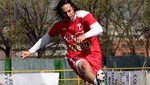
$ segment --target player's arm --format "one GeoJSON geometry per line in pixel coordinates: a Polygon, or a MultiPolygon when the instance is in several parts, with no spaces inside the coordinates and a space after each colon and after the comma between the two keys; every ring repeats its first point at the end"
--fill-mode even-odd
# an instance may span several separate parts
{"type": "Polygon", "coordinates": [[[96,22],[94,23],[90,26],[90,30],[85,33],[84,34],[79,36],[78,38],[77,36],[77,41],[75,42],[80,43],[87,38],[91,37],[96,36],[103,32],[102,26],[97,22],[96,22]]]}
{"type": "Polygon", "coordinates": [[[102,26],[101,26],[93,16],[92,14],[86,11],[79,11],[78,13],[82,18],[82,23],[89,27],[90,28],[89,31],[86,32],[82,35],[77,38],[77,43],[80,43],[87,38],[91,37],[96,36],[101,33],[103,32],[102,26]]]}
{"type": "Polygon", "coordinates": [[[91,25],[90,26],[90,30],[83,34],[85,37],[86,38],[93,37],[91,36],[96,36],[103,32],[102,26],[97,22],[96,22],[91,25]]]}
{"type": "Polygon", "coordinates": [[[47,33],[41,37],[35,44],[33,47],[32,47],[27,51],[22,51],[22,54],[21,52],[22,59],[26,58],[26,57],[30,56],[30,54],[35,52],[39,49],[43,47],[49,43],[51,37],[50,37],[48,33],[47,33]]]}

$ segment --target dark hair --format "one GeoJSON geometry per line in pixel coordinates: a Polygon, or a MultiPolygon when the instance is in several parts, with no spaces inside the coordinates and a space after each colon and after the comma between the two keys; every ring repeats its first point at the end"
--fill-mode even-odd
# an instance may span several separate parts
{"type": "Polygon", "coordinates": [[[80,9],[78,8],[77,7],[73,2],[72,4],[71,0],[60,0],[58,4],[54,9],[54,10],[56,14],[57,19],[61,19],[59,18],[64,19],[64,16],[62,15],[61,8],[62,6],[69,3],[73,8],[75,12],[76,11],[80,9]]]}

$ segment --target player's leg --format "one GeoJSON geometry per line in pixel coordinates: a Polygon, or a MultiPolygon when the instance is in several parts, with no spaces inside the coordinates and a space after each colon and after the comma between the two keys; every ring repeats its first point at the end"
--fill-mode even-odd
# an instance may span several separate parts
{"type": "Polygon", "coordinates": [[[84,85],[93,85],[95,84],[90,84],[87,80],[86,82],[85,80],[84,85]]]}
{"type": "Polygon", "coordinates": [[[96,75],[94,74],[90,65],[86,60],[82,59],[83,60],[79,60],[81,61],[77,63],[77,68],[81,75],[85,81],[84,85],[103,85],[104,81],[104,76],[105,78],[104,73],[102,70],[98,70],[96,75]]]}
{"type": "MultiPolygon", "coordinates": [[[[82,59],[81,58],[80,62],[79,62],[75,65],[77,65],[77,68],[81,75],[84,80],[87,81],[89,82],[87,83],[94,84],[94,82],[93,82],[96,78],[94,74],[93,73],[92,69],[90,65],[86,60],[82,59]]],[[[85,82],[85,83],[86,83],[87,82],[85,82]]]]}
{"type": "Polygon", "coordinates": [[[95,54],[88,55],[85,59],[90,65],[90,66],[92,69],[94,76],[95,74],[96,79],[94,79],[94,84],[97,85],[102,85],[102,83],[105,83],[103,82],[105,78],[105,75],[103,71],[102,70],[102,66],[101,62],[102,58],[100,54],[98,53],[93,53],[95,54]],[[101,84],[99,84],[100,82],[101,84]]]}
{"type": "Polygon", "coordinates": [[[84,84],[87,85],[91,85],[89,84],[93,85],[90,83],[93,83],[94,78],[95,80],[95,75],[94,75],[90,66],[87,61],[80,57],[81,58],[77,57],[76,58],[68,59],[68,62],[70,66],[74,71],[75,73],[79,75],[79,77],[83,79],[85,82],[84,84]]]}
{"type": "Polygon", "coordinates": [[[96,79],[96,72],[98,71],[98,69],[100,69],[100,65],[95,62],[95,60],[98,60],[97,58],[94,58],[92,59],[92,58],[90,58],[88,57],[88,59],[82,58],[81,57],[76,57],[72,59],[68,59],[68,61],[70,65],[72,68],[79,75],[80,78],[84,79],[84,81],[86,81],[87,83],[85,83],[85,85],[98,85],[98,83],[97,83],[97,79],[96,79]],[[96,59],[94,60],[95,63],[93,63],[91,64],[91,62],[93,62],[93,59],[96,59]],[[89,62],[89,60],[91,61],[89,62]],[[88,60],[88,59],[90,59],[88,60]],[[89,64],[90,63],[90,64],[89,64]]]}

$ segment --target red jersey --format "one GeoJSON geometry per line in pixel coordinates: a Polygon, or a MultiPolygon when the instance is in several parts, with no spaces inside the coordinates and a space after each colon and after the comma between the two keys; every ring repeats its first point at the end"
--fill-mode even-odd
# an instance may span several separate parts
{"type": "Polygon", "coordinates": [[[62,37],[66,43],[68,49],[67,50],[67,57],[70,58],[77,56],[81,56],[85,57],[83,56],[93,53],[97,53],[101,54],[101,53],[98,41],[97,36],[95,36],[88,38],[87,39],[83,41],[83,45],[79,45],[79,47],[82,49],[78,51],[79,50],[74,50],[74,46],[78,45],[77,44],[76,41],[76,37],[90,30],[90,26],[94,23],[97,22],[95,18],[93,17],[91,13],[87,12],[88,11],[78,10],[80,11],[76,11],[75,16],[75,20],[70,22],[66,21],[60,21],[56,22],[50,30],[49,32],[49,36],[53,37],[59,34],[61,34],[62,37]]]}

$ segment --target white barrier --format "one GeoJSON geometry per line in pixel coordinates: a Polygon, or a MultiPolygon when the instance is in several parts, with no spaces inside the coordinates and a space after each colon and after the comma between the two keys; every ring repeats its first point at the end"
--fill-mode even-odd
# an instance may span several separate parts
{"type": "Polygon", "coordinates": [[[147,72],[147,84],[145,85],[150,85],[150,72],[147,72]]]}
{"type": "Polygon", "coordinates": [[[146,75],[147,71],[131,71],[130,74],[130,85],[146,85],[146,78],[147,80],[146,75]]]}
{"type": "Polygon", "coordinates": [[[129,72],[124,72],[118,71],[120,72],[107,72],[106,76],[107,80],[107,85],[129,85],[129,72]]]}
{"type": "Polygon", "coordinates": [[[5,75],[4,74],[0,74],[0,85],[3,85],[4,83],[5,75]]]}
{"type": "Polygon", "coordinates": [[[59,77],[59,73],[25,73],[27,74],[23,73],[19,73],[21,74],[13,74],[12,76],[1,74],[0,77],[0,85],[58,85],[59,77]]]}
{"type": "Polygon", "coordinates": [[[0,85],[13,85],[13,81],[11,76],[8,74],[9,75],[1,74],[0,75],[0,85]]]}
{"type": "MultiPolygon", "coordinates": [[[[147,79],[146,75],[147,71],[115,71],[113,72],[106,72],[106,77],[107,85],[146,85],[146,80],[147,79]]],[[[147,84],[148,85],[150,85],[150,84],[147,84]]]]}
{"type": "MultiPolygon", "coordinates": [[[[13,74],[12,76],[8,75],[0,74],[0,85],[58,85],[59,79],[59,73],[25,73],[27,74],[23,73],[18,73],[20,74],[13,74]]],[[[107,84],[105,85],[150,85],[150,73],[146,71],[117,71],[111,72],[113,71],[107,71],[106,74],[106,82],[107,84]]]]}

